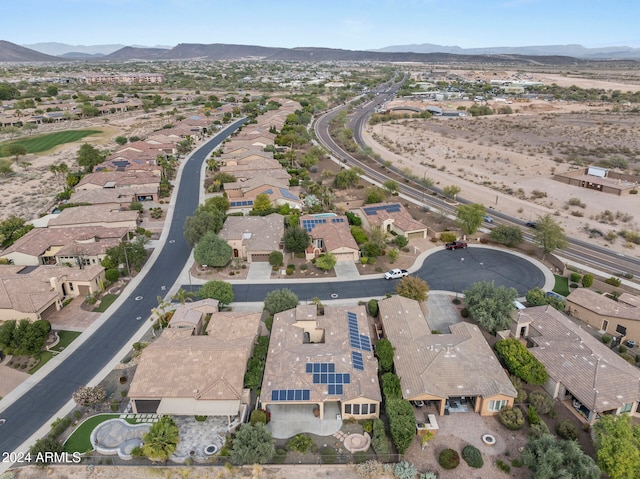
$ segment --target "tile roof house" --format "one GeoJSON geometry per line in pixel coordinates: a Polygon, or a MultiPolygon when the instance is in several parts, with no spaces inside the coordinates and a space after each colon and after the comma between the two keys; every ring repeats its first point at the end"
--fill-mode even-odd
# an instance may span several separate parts
{"type": "Polygon", "coordinates": [[[230,428],[245,417],[250,403],[250,391],[244,388],[244,376],[248,359],[251,355],[258,331],[261,313],[231,312],[213,312],[206,330],[208,335],[194,335],[190,328],[172,327],[166,328],[160,337],[143,350],[129,392],[134,413],[147,413],[181,415],[227,416],[230,428]]]}
{"type": "Polygon", "coordinates": [[[234,257],[245,259],[249,262],[266,262],[270,253],[274,251],[283,251],[282,241],[284,234],[284,216],[275,213],[265,216],[229,216],[219,234],[232,248],[234,257]]]}
{"type": "Polygon", "coordinates": [[[371,344],[367,316],[364,306],[344,307],[324,306],[324,315],[319,315],[316,305],[301,306],[274,315],[270,344],[264,372],[261,393],[261,404],[271,413],[272,423],[283,417],[288,410],[298,411],[312,418],[314,409],[320,422],[326,420],[333,422],[346,418],[365,419],[378,417],[381,399],[377,373],[378,366],[371,344]]]}
{"type": "Polygon", "coordinates": [[[92,226],[88,227],[51,228],[35,228],[19,239],[0,253],[1,257],[6,258],[16,265],[30,266],[52,264],[62,265],[67,263],[73,266],[99,264],[106,255],[106,250],[119,244],[126,239],[129,229],[125,227],[111,228],[99,226],[92,226]]]}
{"type": "Polygon", "coordinates": [[[333,254],[337,261],[358,261],[360,256],[359,252],[359,248],[351,233],[349,224],[346,217],[330,213],[323,213],[319,214],[314,214],[304,215],[300,217],[300,227],[306,230],[311,237],[311,245],[307,248],[306,255],[308,260],[319,256],[320,254],[329,252],[333,254]]]}
{"type": "Polygon", "coordinates": [[[107,188],[87,190],[80,190],[73,192],[69,200],[70,203],[79,203],[111,205],[116,204],[122,209],[128,209],[132,201],[152,201],[158,199],[158,193],[157,188],[151,188],[146,191],[141,188],[136,189],[128,187],[122,188],[107,188]]]}
{"type": "Polygon", "coordinates": [[[233,165],[225,165],[220,167],[220,171],[231,174],[238,180],[249,179],[266,175],[271,177],[289,179],[290,175],[284,170],[278,161],[270,158],[250,159],[245,159],[237,160],[237,164],[233,165]]]}
{"type": "Polygon", "coordinates": [[[566,310],[569,315],[584,321],[597,329],[617,337],[621,340],[632,339],[640,344],[640,297],[627,293],[623,293],[615,300],[586,288],[576,288],[566,298],[566,310]]]}
{"type": "Polygon", "coordinates": [[[63,228],[83,226],[125,227],[132,231],[136,229],[139,217],[139,212],[135,210],[129,210],[121,211],[117,209],[110,210],[105,208],[104,205],[91,205],[89,206],[79,206],[65,209],[48,222],[48,228],[63,228]]]}
{"type": "Polygon", "coordinates": [[[544,387],[550,395],[574,407],[589,423],[593,423],[600,414],[612,414],[629,413],[634,416],[640,416],[640,369],[630,364],[603,343],[563,314],[548,305],[519,310],[512,333],[516,338],[526,337],[528,349],[547,369],[549,377],[544,387]]]}
{"type": "Polygon", "coordinates": [[[31,320],[46,319],[52,313],[62,308],[62,303],[65,298],[72,298],[80,295],[84,296],[101,290],[104,280],[104,268],[99,265],[88,266],[82,269],[57,266],[49,266],[29,267],[9,265],[0,265],[0,321],[27,319],[31,320]]]}
{"type": "Polygon", "coordinates": [[[399,203],[378,203],[366,205],[362,207],[350,210],[362,219],[363,226],[366,230],[370,230],[375,227],[381,228],[387,231],[392,231],[400,235],[406,236],[409,240],[417,238],[427,238],[427,227],[423,224],[413,219],[410,213],[399,203]]]}
{"type": "Polygon", "coordinates": [[[206,316],[218,312],[219,301],[214,299],[204,299],[193,302],[188,302],[178,307],[171,318],[169,325],[170,328],[190,329],[193,335],[201,335],[206,316]]]}
{"type": "Polygon", "coordinates": [[[109,172],[97,172],[86,174],[74,188],[75,191],[104,188],[107,189],[114,189],[129,187],[135,190],[140,189],[144,191],[158,191],[160,183],[160,176],[147,172],[129,172],[111,171],[109,172]]]}
{"type": "Polygon", "coordinates": [[[466,322],[457,323],[450,326],[451,334],[432,334],[420,304],[416,301],[399,296],[394,296],[379,302],[379,315],[385,336],[395,348],[394,365],[401,382],[403,397],[408,400],[436,402],[440,415],[446,414],[449,408],[472,410],[483,416],[496,415],[503,406],[512,406],[517,392],[478,327],[466,322]]]}
{"type": "Polygon", "coordinates": [[[264,183],[251,189],[231,191],[227,192],[225,183],[225,191],[229,200],[230,206],[229,213],[240,212],[246,214],[250,212],[258,195],[265,194],[269,199],[272,206],[279,206],[288,205],[295,210],[300,210],[302,207],[302,201],[297,194],[292,191],[289,187],[280,187],[264,183]]]}

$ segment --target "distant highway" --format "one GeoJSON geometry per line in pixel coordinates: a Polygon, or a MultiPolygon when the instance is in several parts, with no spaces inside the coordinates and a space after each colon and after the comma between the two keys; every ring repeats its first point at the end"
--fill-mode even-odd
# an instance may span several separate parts
{"type": "MultiPolygon", "coordinates": [[[[569,244],[568,249],[558,250],[558,254],[566,258],[597,269],[611,275],[619,275],[623,273],[633,274],[635,278],[640,278],[640,259],[611,251],[578,239],[568,238],[569,244]]],[[[348,104],[331,111],[318,118],[314,125],[314,131],[320,143],[345,164],[360,167],[368,177],[380,183],[388,179],[398,179],[394,176],[381,172],[358,160],[338,145],[329,134],[329,122],[343,109],[348,108],[348,104]]],[[[376,95],[372,100],[355,109],[350,118],[349,125],[353,131],[355,142],[361,147],[367,147],[363,134],[366,125],[374,110],[394,97],[404,79],[387,88],[383,87],[373,91],[376,95]]],[[[413,180],[400,180],[399,191],[427,207],[435,207],[447,213],[455,215],[457,208],[431,193],[442,194],[442,190],[433,186],[428,188],[413,180]]],[[[496,220],[495,224],[508,224],[523,227],[526,222],[493,209],[487,212],[496,220]]],[[[525,239],[532,242],[533,236],[529,230],[525,230],[525,239]]],[[[458,195],[457,201],[461,203],[471,203],[458,195]]],[[[396,168],[388,168],[403,176],[396,168]]]]}

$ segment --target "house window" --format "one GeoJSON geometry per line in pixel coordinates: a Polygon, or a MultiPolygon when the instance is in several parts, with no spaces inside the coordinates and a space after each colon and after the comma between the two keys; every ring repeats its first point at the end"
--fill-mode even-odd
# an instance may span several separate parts
{"type": "Polygon", "coordinates": [[[376,412],[376,404],[374,403],[369,405],[369,413],[371,414],[375,414],[376,412]]]}
{"type": "Polygon", "coordinates": [[[368,404],[364,404],[362,405],[361,406],[361,413],[362,415],[366,415],[370,412],[368,412],[369,406],[368,404]]]}
{"type": "Polygon", "coordinates": [[[624,413],[631,412],[633,404],[634,403],[627,403],[623,405],[620,410],[620,413],[624,413]]]}
{"type": "Polygon", "coordinates": [[[490,401],[489,402],[489,411],[495,412],[499,412],[501,409],[507,405],[507,401],[505,400],[492,400],[490,401]]]}
{"type": "Polygon", "coordinates": [[[74,287],[73,283],[70,282],[69,285],[70,291],[74,291],[74,287]]]}
{"type": "Polygon", "coordinates": [[[351,404],[345,404],[344,409],[345,410],[345,414],[351,414],[351,404]]]}
{"type": "Polygon", "coordinates": [[[353,404],[353,414],[355,415],[359,415],[360,413],[360,405],[358,404],[353,404]]]}
{"type": "Polygon", "coordinates": [[[345,414],[360,415],[367,415],[376,413],[376,403],[372,404],[344,404],[344,410],[345,414]]]}

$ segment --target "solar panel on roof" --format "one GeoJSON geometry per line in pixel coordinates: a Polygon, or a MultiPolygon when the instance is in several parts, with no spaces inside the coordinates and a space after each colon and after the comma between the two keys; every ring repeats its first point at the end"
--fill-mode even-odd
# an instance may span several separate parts
{"type": "Polygon", "coordinates": [[[279,400],[279,391],[277,390],[272,390],[272,401],[276,401],[279,400]]]}
{"type": "Polygon", "coordinates": [[[278,390],[272,390],[271,399],[273,401],[297,401],[304,400],[308,401],[310,398],[310,389],[280,389],[278,390]]]}
{"type": "Polygon", "coordinates": [[[307,363],[306,366],[306,373],[312,373],[313,371],[313,363],[307,363]]]}
{"type": "Polygon", "coordinates": [[[328,386],[328,394],[330,395],[334,395],[336,394],[335,389],[336,391],[336,386],[332,384],[328,386]]]}
{"type": "Polygon", "coordinates": [[[297,400],[302,400],[302,390],[295,390],[295,394],[294,399],[297,400]]]}

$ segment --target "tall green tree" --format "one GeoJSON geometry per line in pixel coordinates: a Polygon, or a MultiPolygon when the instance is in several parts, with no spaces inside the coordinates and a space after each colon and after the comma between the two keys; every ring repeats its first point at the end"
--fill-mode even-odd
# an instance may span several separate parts
{"type": "Polygon", "coordinates": [[[145,456],[153,461],[161,461],[166,462],[175,451],[179,442],[179,430],[174,420],[168,416],[163,416],[158,422],[153,423],[148,433],[143,436],[143,441],[142,452],[145,456]]]}
{"type": "Polygon", "coordinates": [[[0,176],[8,176],[12,174],[13,172],[12,166],[12,162],[9,160],[4,159],[0,158],[0,176]]]}
{"type": "Polygon", "coordinates": [[[640,425],[632,425],[631,418],[626,414],[616,416],[610,415],[604,415],[594,424],[595,434],[595,443],[597,450],[597,461],[603,472],[607,474],[611,479],[637,479],[640,469],[640,425]]]}
{"type": "Polygon", "coordinates": [[[491,230],[490,237],[491,240],[497,243],[504,244],[505,246],[512,247],[516,246],[523,241],[523,234],[521,228],[517,226],[497,225],[491,230]]]}
{"type": "Polygon", "coordinates": [[[533,479],[597,479],[601,478],[601,472],[592,458],[584,453],[576,441],[566,440],[560,440],[549,434],[544,434],[538,438],[533,437],[529,439],[522,454],[523,463],[533,471],[533,479]]]}
{"type": "Polygon", "coordinates": [[[264,309],[273,315],[286,310],[294,308],[298,305],[299,301],[298,296],[294,292],[287,288],[282,288],[284,289],[270,291],[266,296],[264,302],[264,309]]]}
{"type": "Polygon", "coordinates": [[[222,305],[227,305],[233,302],[234,298],[234,294],[232,285],[224,281],[216,280],[205,282],[196,293],[196,297],[200,299],[217,299],[222,305]]]}
{"type": "Polygon", "coordinates": [[[140,270],[147,257],[147,252],[145,248],[145,238],[139,236],[134,242],[124,242],[114,247],[107,249],[105,258],[103,259],[102,264],[106,269],[112,269],[117,268],[123,265],[127,267],[131,270],[140,270]]]}
{"type": "Polygon", "coordinates": [[[3,239],[2,244],[3,248],[9,246],[18,239],[28,233],[35,226],[26,224],[26,220],[15,215],[11,215],[7,219],[0,221],[0,235],[3,239]]]}
{"type": "Polygon", "coordinates": [[[474,283],[469,289],[464,291],[466,307],[471,315],[478,323],[483,328],[493,334],[497,331],[506,329],[510,326],[512,313],[515,309],[514,301],[517,299],[517,290],[514,288],[507,288],[503,286],[495,287],[494,282],[482,281],[474,283]]]}
{"type": "Polygon", "coordinates": [[[344,189],[354,187],[359,183],[360,175],[364,174],[364,171],[358,167],[354,167],[350,169],[344,169],[338,172],[334,178],[334,186],[337,188],[344,189]]]}
{"type": "Polygon", "coordinates": [[[241,426],[233,440],[231,451],[231,459],[234,464],[244,465],[247,464],[264,464],[270,462],[275,454],[275,444],[271,433],[263,423],[256,423],[254,424],[245,424],[241,426]]]}
{"type": "Polygon", "coordinates": [[[171,300],[177,301],[182,305],[183,305],[187,302],[193,301],[193,297],[195,294],[182,288],[181,288],[172,296],[171,300]]]}
{"type": "Polygon", "coordinates": [[[212,231],[205,234],[198,242],[195,246],[194,251],[194,258],[197,263],[201,265],[205,265],[215,267],[224,267],[229,263],[232,253],[232,249],[224,239],[220,238],[217,234],[212,231]]]}
{"type": "Polygon", "coordinates": [[[98,165],[104,161],[104,157],[102,153],[96,148],[90,144],[84,142],[79,149],[77,155],[77,161],[78,165],[84,168],[86,172],[93,172],[94,167],[98,165]]]}
{"type": "Polygon", "coordinates": [[[376,342],[375,352],[378,359],[379,366],[382,373],[391,372],[393,369],[394,347],[388,339],[384,338],[376,342]]]}
{"type": "Polygon", "coordinates": [[[396,287],[396,291],[398,295],[422,302],[426,301],[428,297],[429,285],[423,280],[416,276],[404,276],[398,283],[396,287]]]}
{"type": "Polygon", "coordinates": [[[184,237],[188,244],[192,247],[208,232],[219,233],[223,226],[225,217],[225,213],[216,208],[211,208],[201,205],[196,210],[193,216],[187,217],[184,224],[184,237]]]}
{"type": "Polygon", "coordinates": [[[24,146],[17,144],[13,143],[3,147],[2,150],[4,156],[14,156],[14,162],[18,164],[20,157],[25,155],[29,152],[27,150],[24,146]]]}
{"type": "Polygon", "coordinates": [[[262,193],[256,196],[254,200],[253,206],[253,210],[258,214],[267,212],[271,210],[272,206],[271,200],[267,194],[262,193]]]}
{"type": "Polygon", "coordinates": [[[316,260],[316,266],[323,271],[327,271],[333,269],[337,261],[335,256],[332,252],[328,252],[319,256],[316,260]]]}
{"type": "Polygon", "coordinates": [[[566,247],[568,243],[564,230],[549,214],[538,217],[534,238],[535,242],[543,249],[543,255],[549,254],[557,249],[562,249],[566,247]]]}
{"type": "Polygon", "coordinates": [[[464,234],[469,235],[474,234],[482,224],[486,213],[484,205],[472,203],[474,204],[462,204],[457,207],[457,216],[456,221],[461,228],[464,234]]]}
{"type": "Polygon", "coordinates": [[[457,195],[461,190],[460,186],[454,185],[448,185],[450,186],[445,186],[443,189],[443,193],[445,196],[455,200],[457,195]]]}
{"type": "Polygon", "coordinates": [[[303,229],[298,226],[286,229],[284,236],[284,244],[286,249],[295,253],[303,253],[306,249],[310,242],[310,238],[308,233],[303,229]]]}

